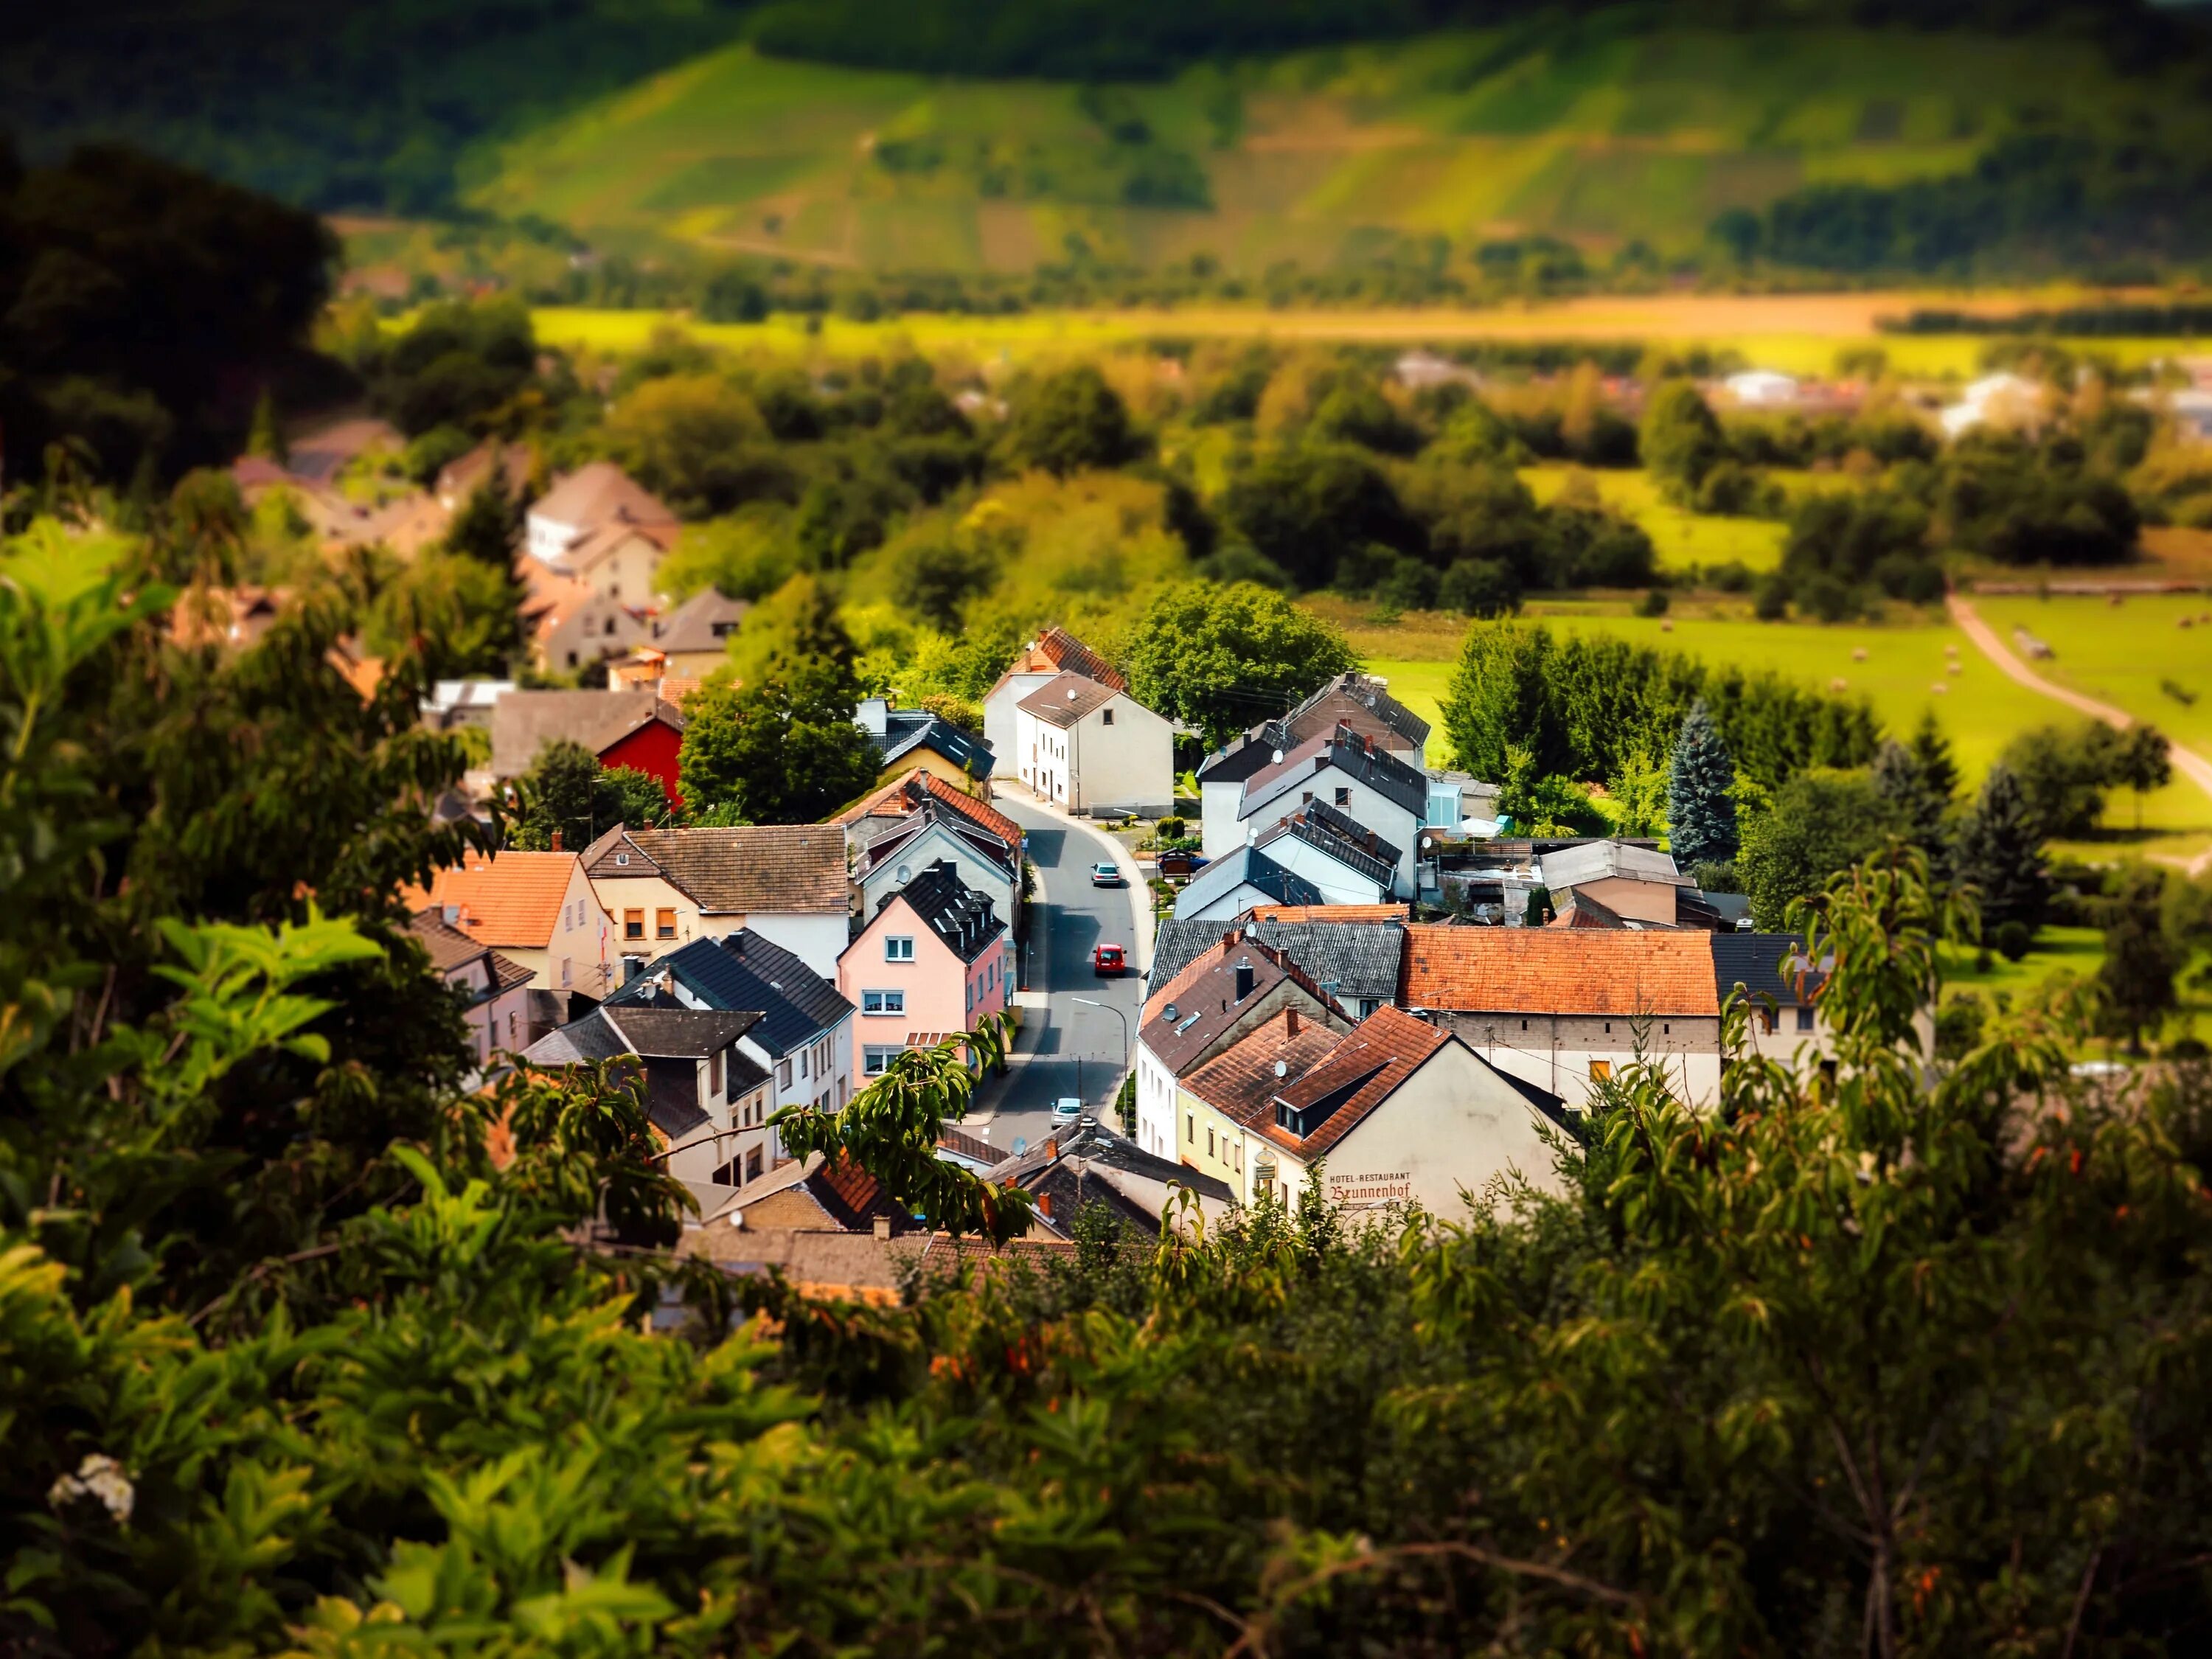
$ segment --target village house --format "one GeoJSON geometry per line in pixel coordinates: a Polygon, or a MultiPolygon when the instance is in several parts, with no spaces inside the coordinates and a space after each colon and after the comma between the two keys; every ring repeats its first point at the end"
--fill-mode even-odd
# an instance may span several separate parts
{"type": "Polygon", "coordinates": [[[585,584],[548,572],[532,582],[521,611],[533,659],[541,672],[556,673],[626,659],[652,636],[653,617],[651,611],[616,599],[585,584]]]}
{"type": "MultiPolygon", "coordinates": [[[[1205,758],[1197,773],[1204,821],[1224,836],[1232,834],[1246,781],[1303,744],[1342,729],[1418,770],[1421,768],[1430,726],[1389,695],[1384,681],[1370,676],[1346,673],[1333,679],[1281,717],[1261,722],[1205,758]]],[[[1206,849],[1212,856],[1217,842],[1209,842],[1206,849]]]]}
{"type": "Polygon", "coordinates": [[[1340,1005],[1324,994],[1304,970],[1277,949],[1237,934],[1200,953],[1147,996],[1137,1035],[1136,1140],[1146,1152],[1179,1161],[1182,1135],[1177,1101],[1177,1079],[1285,1007],[1341,1032],[1352,1025],[1340,1005]]]}
{"type": "Polygon", "coordinates": [[[647,1006],[760,1014],[739,1039],[740,1049],[770,1074],[763,1109],[750,1121],[737,1125],[746,1159],[757,1149],[764,1168],[774,1168],[785,1155],[768,1121],[787,1106],[811,1106],[825,1110],[841,1110],[854,1093],[853,1007],[828,980],[816,973],[794,953],[746,929],[719,939],[699,939],[658,958],[607,998],[611,1006],[647,1006]]]}
{"type": "Polygon", "coordinates": [[[933,800],[994,840],[1005,842],[1015,850],[1018,866],[1023,853],[1025,835],[1020,824],[990,804],[987,787],[972,793],[966,780],[952,783],[927,767],[915,767],[886,783],[833,820],[846,830],[849,854],[857,863],[864,849],[889,827],[917,811],[924,801],[933,800]]]}
{"type": "Polygon", "coordinates": [[[674,513],[611,462],[595,461],[558,480],[526,515],[526,548],[532,557],[609,599],[633,605],[651,606],[657,601],[659,566],[681,529],[674,513]]]}
{"type": "Polygon", "coordinates": [[[615,924],[621,953],[641,963],[697,939],[721,939],[746,928],[793,952],[824,979],[832,977],[850,933],[844,834],[835,825],[776,825],[632,830],[617,824],[583,850],[583,864],[600,906],[615,924]]]}
{"type": "Polygon", "coordinates": [[[1577,909],[1600,913],[1592,918],[1593,925],[1641,925],[1672,927],[1680,924],[1680,900],[1684,892],[1695,892],[1695,883],[1678,872],[1673,856],[1658,849],[1607,840],[1590,842],[1542,854],[1539,861],[1541,877],[1562,925],[1577,909]]]}
{"type": "Polygon", "coordinates": [[[950,860],[921,868],[907,884],[884,899],[838,961],[838,989],[858,1011],[862,1079],[879,1075],[901,1050],[931,1046],[948,1036],[975,1030],[981,1020],[1001,1013],[1012,999],[1016,955],[1010,932],[986,895],[965,886],[950,860]]]}
{"type": "Polygon", "coordinates": [[[893,819],[863,818],[860,823],[873,830],[873,837],[861,842],[854,860],[852,878],[860,915],[872,915],[891,893],[906,885],[918,872],[938,861],[951,862],[965,885],[987,896],[1000,919],[1014,927],[1020,911],[1020,874],[1017,847],[926,791],[907,815],[893,819]]]}
{"type": "Polygon", "coordinates": [[[729,644],[751,606],[747,600],[729,598],[710,585],[654,622],[650,649],[659,653],[663,675],[702,679],[728,662],[729,644]]]}
{"type": "Polygon", "coordinates": [[[1322,904],[1372,904],[1389,899],[1396,886],[1402,852],[1339,809],[1317,799],[1306,804],[1253,841],[1253,848],[1318,889],[1322,904]]]}
{"type": "Polygon", "coordinates": [[[1238,786],[1233,801],[1221,786],[1202,786],[1202,848],[1209,859],[1220,856],[1316,802],[1334,808],[1342,817],[1396,849],[1390,896],[1410,898],[1416,890],[1415,843],[1428,802],[1428,782],[1424,774],[1342,726],[1276,754],[1238,786]]]}
{"type": "Polygon", "coordinates": [[[1015,706],[1015,748],[1021,781],[1040,798],[1072,813],[1097,815],[1110,811],[1156,819],[1172,811],[1174,797],[1173,729],[1169,720],[1134,701],[1126,690],[1070,672],[1062,673],[1024,697],[1015,706]]]}
{"type": "Polygon", "coordinates": [[[1408,927],[1399,1006],[1457,1035],[1485,1060],[1580,1109],[1594,1087],[1639,1058],[1662,1066],[1680,1099],[1703,1106],[1717,1100],[1721,1072],[1721,1023],[1712,939],[1745,936],[1669,931],[1598,931],[1418,925],[1408,927]]]}
{"type": "Polygon", "coordinates": [[[678,758],[684,726],[682,713],[652,692],[611,692],[598,690],[519,690],[501,696],[493,712],[491,772],[501,781],[526,773],[547,744],[564,739],[578,743],[598,757],[603,768],[629,767],[657,778],[672,805],[678,801],[678,758]]]}
{"type": "Polygon", "coordinates": [[[1055,625],[1030,641],[984,696],[984,738],[998,756],[1018,755],[1015,710],[1020,702],[1064,672],[1072,672],[1120,692],[1128,691],[1127,679],[1086,645],[1055,625]]]}
{"type": "Polygon", "coordinates": [[[502,484],[510,500],[520,500],[533,481],[537,458],[527,442],[506,443],[488,439],[440,470],[433,483],[433,495],[447,513],[458,513],[475,493],[490,481],[495,464],[502,470],[502,484]]]}
{"type": "Polygon", "coordinates": [[[1231,1184],[1178,1161],[1152,1153],[1086,1116],[1048,1135],[1038,1145],[994,1165],[989,1172],[992,1181],[1030,1193],[1035,1204],[1035,1231],[1072,1240],[1077,1218],[1087,1207],[1100,1206],[1125,1225],[1154,1237],[1180,1222],[1186,1194],[1195,1201],[1200,1214],[1209,1225],[1225,1218],[1236,1197],[1231,1184]]]}
{"type": "Polygon", "coordinates": [[[437,871],[428,888],[408,888],[403,896],[411,913],[431,909],[447,925],[483,946],[490,947],[529,972],[531,987],[602,997],[613,984],[617,957],[611,932],[576,853],[505,850],[489,856],[471,853],[461,866],[437,871]]]}
{"type": "Polygon", "coordinates": [[[1304,971],[1321,993],[1360,1019],[1397,998],[1407,908],[1403,905],[1372,907],[1258,907],[1231,923],[1170,920],[1159,926],[1149,971],[1151,983],[1164,988],[1195,958],[1234,935],[1268,945],[1304,971]]]}
{"type": "Polygon", "coordinates": [[[408,931],[423,950],[434,970],[455,991],[461,1003],[465,1025],[479,1069],[488,1066],[496,1051],[520,1052],[543,1033],[532,1030],[530,990],[535,976],[531,969],[445,921],[441,908],[425,908],[410,919],[408,931]]]}
{"type": "Polygon", "coordinates": [[[761,1018],[757,1013],[604,1005],[534,1042],[521,1056],[524,1065],[543,1070],[634,1059],[642,1066],[647,1113],[670,1175],[687,1182],[735,1186],[747,1168],[758,1164],[768,1093],[768,1073],[741,1049],[741,1038],[761,1018]]]}
{"type": "Polygon", "coordinates": [[[1176,893],[1174,915],[1181,921],[1227,921],[1264,902],[1297,906],[1320,906],[1327,903],[1320,887],[1276,862],[1268,854],[1248,846],[1237,848],[1200,869],[1176,893]]]}
{"type": "Polygon", "coordinates": [[[878,783],[886,783],[910,770],[925,768],[948,779],[962,780],[969,793],[981,793],[994,769],[994,756],[989,745],[944,719],[921,709],[894,709],[884,697],[862,698],[855,709],[854,721],[867,733],[878,755],[882,769],[878,783]]]}
{"type": "Polygon", "coordinates": [[[1566,1129],[1569,1117],[1558,1099],[1488,1065],[1455,1035],[1386,1006],[1341,1036],[1287,1008],[1183,1078],[1179,1093],[1183,1109],[1182,1161],[1224,1181],[1249,1205],[1266,1194],[1291,1204],[1318,1169],[1326,1202],[1352,1212],[1411,1203],[1449,1219],[1494,1179],[1516,1175],[1548,1191],[1561,1188],[1547,1133],[1566,1129]]]}
{"type": "Polygon", "coordinates": [[[405,437],[387,422],[373,417],[344,417],[291,439],[281,459],[258,455],[240,456],[230,471],[246,506],[257,508],[273,494],[281,495],[302,532],[312,537],[325,552],[380,544],[405,559],[447,534],[452,515],[433,495],[416,487],[403,467],[405,437]]]}

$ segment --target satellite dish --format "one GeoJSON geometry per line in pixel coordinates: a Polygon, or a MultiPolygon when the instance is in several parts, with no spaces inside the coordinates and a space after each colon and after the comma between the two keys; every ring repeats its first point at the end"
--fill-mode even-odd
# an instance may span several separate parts
{"type": "Polygon", "coordinates": [[[1274,1063],[1273,1071],[1275,1075],[1279,1079],[1287,1075],[1287,1062],[1279,1059],[1274,1063]]]}
{"type": "Polygon", "coordinates": [[[1027,1146],[1026,1138],[1018,1136],[1012,1146],[1012,1152],[1015,1157],[1019,1157],[1025,1153],[1027,1146]]]}
{"type": "Polygon", "coordinates": [[[1284,758],[1284,750],[1279,747],[1273,750],[1273,761],[1276,763],[1281,763],[1284,758]]]}

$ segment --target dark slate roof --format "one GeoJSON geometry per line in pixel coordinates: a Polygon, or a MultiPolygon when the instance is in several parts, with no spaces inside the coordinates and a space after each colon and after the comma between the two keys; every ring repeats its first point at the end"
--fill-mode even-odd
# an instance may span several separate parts
{"type": "Polygon", "coordinates": [[[747,1034],[759,1047],[778,1058],[805,1045],[851,1015],[853,1008],[835,987],[813,971],[798,956],[747,928],[720,940],[697,939],[656,960],[646,974],[632,980],[607,1000],[613,1006],[645,1003],[651,999],[657,974],[665,969],[710,1009],[758,1011],[762,1018],[747,1034]]]}
{"type": "Polygon", "coordinates": [[[1012,879],[1016,859],[1012,844],[942,803],[934,795],[925,795],[919,805],[903,817],[884,821],[889,826],[866,843],[859,857],[854,877],[866,877],[911,844],[930,827],[941,825],[989,864],[998,866],[1012,879]]]}
{"type": "Polygon", "coordinates": [[[967,887],[950,860],[939,860],[920,872],[896,894],[963,963],[973,963],[1006,932],[1006,924],[998,915],[988,895],[967,887]]]}
{"type": "Polygon", "coordinates": [[[1073,1158],[1156,1181],[1178,1183],[1200,1194],[1225,1202],[1236,1196],[1226,1182],[1190,1167],[1150,1152],[1093,1120],[1049,1133],[1019,1156],[998,1164],[990,1174],[993,1182],[1032,1188],[1054,1164],[1073,1158]]]}
{"type": "Polygon", "coordinates": [[[1431,730],[1429,724],[1390,696],[1382,683],[1366,675],[1346,673],[1335,678],[1285,715],[1282,724],[1294,733],[1301,731],[1314,712],[1333,697],[1342,696],[1363,708],[1416,750],[1424,745],[1431,730]]]}
{"type": "Polygon", "coordinates": [[[1259,921],[1231,925],[1218,921],[1168,921],[1160,925],[1156,939],[1148,983],[1164,987],[1200,955],[1220,942],[1229,932],[1246,933],[1285,954],[1327,991],[1345,999],[1393,1000],[1397,994],[1404,936],[1404,926],[1396,922],[1295,922],[1259,921]]]}
{"type": "Polygon", "coordinates": [[[1427,803],[1427,781],[1424,774],[1382,750],[1370,750],[1364,744],[1332,732],[1307,741],[1247,780],[1239,817],[1249,817],[1307,781],[1332,769],[1339,770],[1412,813],[1417,821],[1424,816],[1427,803]]]}
{"type": "Polygon", "coordinates": [[[938,716],[921,710],[892,709],[886,714],[886,730],[883,738],[874,739],[883,763],[887,767],[913,751],[927,747],[963,769],[967,775],[979,779],[990,775],[994,758],[990,744],[938,716]]]}
{"type": "Polygon", "coordinates": [[[632,1005],[602,1008],[593,1016],[613,1024],[629,1051],[647,1059],[704,1059],[718,1049],[727,1048],[752,1029],[762,1017],[757,1011],[674,1010],[632,1005]]]}
{"type": "Polygon", "coordinates": [[[1253,845],[1260,851],[1285,836],[1300,840],[1382,887],[1387,894],[1393,883],[1400,849],[1363,829],[1346,815],[1316,800],[1262,834],[1253,845]],[[1339,823],[1350,828],[1351,834],[1338,827],[1339,823]]]}
{"type": "Polygon", "coordinates": [[[1293,746],[1288,731],[1279,720],[1260,723],[1207,756],[1197,770],[1200,784],[1243,782],[1275,761],[1277,752],[1293,746]]]}
{"type": "Polygon", "coordinates": [[[1739,982],[1754,1000],[1771,998],[1778,1006],[1794,1006],[1814,1000],[1826,976],[1820,971],[1806,972],[1802,937],[1793,933],[1717,932],[1710,935],[1717,994],[1723,1003],[1739,982]]]}
{"type": "Polygon", "coordinates": [[[1177,915],[1200,911],[1248,883],[1275,902],[1295,905],[1314,905],[1324,902],[1321,890],[1305,878],[1289,871],[1256,848],[1246,845],[1212,861],[1191,878],[1176,897],[1177,915]]]}

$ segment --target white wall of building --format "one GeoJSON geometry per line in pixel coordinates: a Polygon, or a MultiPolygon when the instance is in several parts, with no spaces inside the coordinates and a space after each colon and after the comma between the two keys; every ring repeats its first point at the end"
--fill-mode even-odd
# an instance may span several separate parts
{"type": "MultiPolygon", "coordinates": [[[[1261,850],[1264,856],[1312,883],[1321,892],[1326,904],[1370,904],[1388,900],[1393,896],[1372,878],[1349,867],[1320,848],[1292,834],[1273,839],[1261,850]]],[[[1410,891],[1399,896],[1411,897],[1410,891]]]]}
{"type": "Polygon", "coordinates": [[[1325,769],[1293,788],[1283,791],[1255,810],[1239,809],[1242,815],[1232,846],[1250,830],[1265,831],[1313,799],[1333,805],[1399,850],[1396,890],[1408,896],[1414,891],[1416,839],[1420,824],[1418,815],[1332,766],[1325,769]]]}
{"type": "Polygon", "coordinates": [[[1680,1097],[1692,1105],[1710,1106],[1717,1103],[1721,1065],[1719,1019],[1710,1017],[1651,1017],[1647,1020],[1574,1015],[1446,1013],[1437,1019],[1488,1063],[1558,1097],[1571,1109],[1584,1107],[1598,1075],[1617,1075],[1638,1059],[1637,1026],[1642,1024],[1642,1059],[1663,1063],[1680,1097]]]}
{"type": "Polygon", "coordinates": [[[1025,710],[1015,710],[1015,753],[1023,781],[1047,799],[1072,812],[1087,812],[1107,807],[1132,807],[1146,816],[1160,816],[1171,810],[1174,796],[1172,726],[1165,719],[1121,693],[1069,727],[1059,727],[1025,710]]]}
{"type": "Polygon", "coordinates": [[[953,863],[963,884],[988,896],[998,916],[1011,927],[1015,921],[1015,887],[1004,871],[976,851],[965,839],[940,823],[929,825],[860,882],[862,920],[873,917],[884,901],[933,863],[945,860],[953,863]]]}
{"type": "Polygon", "coordinates": [[[984,702],[984,736],[1001,764],[1018,753],[1019,735],[1017,707],[1020,701],[1058,677],[1057,672],[1011,674],[984,702]]]}
{"type": "Polygon", "coordinates": [[[1242,782],[1212,782],[1200,784],[1201,822],[1201,853],[1211,860],[1243,844],[1245,833],[1238,820],[1243,793],[1242,782]]]}

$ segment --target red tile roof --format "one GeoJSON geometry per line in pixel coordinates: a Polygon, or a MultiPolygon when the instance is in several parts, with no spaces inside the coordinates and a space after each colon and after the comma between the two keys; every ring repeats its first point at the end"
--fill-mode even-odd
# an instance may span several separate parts
{"type": "Polygon", "coordinates": [[[1702,933],[1489,927],[1437,924],[1408,927],[1399,1002],[1406,1007],[1427,1010],[1553,1015],[1717,1017],[1719,1012],[1707,935],[1702,933]]]}
{"type": "Polygon", "coordinates": [[[1309,1016],[1285,1009],[1261,1024],[1231,1048],[1197,1067],[1182,1080],[1182,1086],[1197,1098],[1249,1128],[1272,1123],[1273,1097],[1322,1062],[1346,1037],[1309,1016]],[[1274,1069],[1279,1062],[1285,1068],[1279,1076],[1274,1069]]]}
{"type": "Polygon", "coordinates": [[[1373,904],[1303,905],[1271,904],[1256,906],[1237,920],[1282,922],[1345,922],[1407,921],[1410,918],[1411,905],[1404,903],[1376,903],[1373,904]]]}
{"type": "Polygon", "coordinates": [[[1129,682],[1098,653],[1056,625],[1047,628],[1008,670],[1008,673],[1070,672],[1098,682],[1115,691],[1127,692],[1129,682]]]}
{"type": "Polygon", "coordinates": [[[430,907],[457,908],[456,927],[483,945],[542,949],[550,945],[579,860],[577,854],[505,850],[487,858],[471,854],[462,866],[437,872],[428,890],[410,886],[403,894],[409,908],[417,912],[430,907]]]}
{"type": "Polygon", "coordinates": [[[1448,1032],[1387,1005],[1373,1013],[1306,1073],[1277,1091],[1276,1095],[1293,1109],[1309,1107],[1356,1084],[1357,1090],[1303,1139],[1274,1124],[1272,1113],[1256,1127],[1270,1139],[1308,1158],[1327,1152],[1452,1039],[1448,1032]]]}
{"type": "Polygon", "coordinates": [[[920,799],[910,790],[921,790],[1011,845],[1018,844],[1024,834],[1021,826],[1012,818],[923,766],[906,773],[836,817],[833,822],[848,827],[867,817],[896,817],[904,816],[909,800],[920,799]]]}

